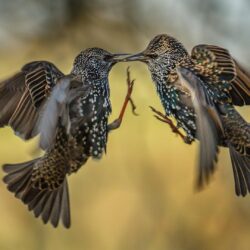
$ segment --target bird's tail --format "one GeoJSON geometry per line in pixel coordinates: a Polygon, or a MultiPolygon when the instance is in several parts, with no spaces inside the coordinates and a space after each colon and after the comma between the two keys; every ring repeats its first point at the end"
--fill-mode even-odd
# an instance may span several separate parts
{"type": "Polygon", "coordinates": [[[11,192],[15,194],[15,196],[28,206],[28,209],[34,213],[35,217],[41,216],[42,220],[46,224],[49,220],[53,226],[57,228],[57,226],[61,217],[63,224],[66,228],[70,228],[70,210],[69,199],[68,186],[66,176],[60,185],[56,188],[52,189],[42,185],[37,186],[34,178],[38,177],[34,174],[37,163],[41,162],[42,158],[38,158],[24,163],[16,164],[7,164],[3,166],[4,171],[8,174],[2,179],[7,185],[7,189],[11,192]]]}
{"type": "Polygon", "coordinates": [[[229,146],[230,155],[232,163],[235,185],[235,191],[237,196],[245,196],[249,191],[250,193],[250,158],[246,155],[241,154],[235,150],[235,148],[231,146],[229,146]]]}

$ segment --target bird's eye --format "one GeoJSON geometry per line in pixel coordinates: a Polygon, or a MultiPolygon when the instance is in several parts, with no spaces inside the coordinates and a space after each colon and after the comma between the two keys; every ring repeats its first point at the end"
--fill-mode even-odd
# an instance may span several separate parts
{"type": "Polygon", "coordinates": [[[112,58],[112,56],[110,55],[105,55],[104,58],[105,61],[110,61],[112,58]]]}

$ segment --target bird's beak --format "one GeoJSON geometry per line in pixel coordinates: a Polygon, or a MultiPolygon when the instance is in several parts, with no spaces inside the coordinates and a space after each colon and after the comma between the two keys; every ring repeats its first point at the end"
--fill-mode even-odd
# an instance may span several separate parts
{"type": "Polygon", "coordinates": [[[141,53],[134,54],[124,58],[123,60],[124,62],[133,61],[141,61],[143,62],[147,60],[147,58],[144,54],[143,52],[139,52],[141,53]]]}
{"type": "Polygon", "coordinates": [[[117,54],[112,54],[111,60],[115,62],[119,62],[124,61],[124,57],[125,58],[131,54],[123,53],[115,53],[117,54]]]}

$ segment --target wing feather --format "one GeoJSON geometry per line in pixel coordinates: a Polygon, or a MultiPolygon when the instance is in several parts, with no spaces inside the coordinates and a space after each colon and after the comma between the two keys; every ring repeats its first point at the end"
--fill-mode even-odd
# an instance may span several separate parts
{"type": "Polygon", "coordinates": [[[248,105],[250,104],[250,76],[243,68],[230,54],[226,49],[217,46],[211,45],[196,45],[191,52],[191,56],[195,64],[195,68],[202,77],[206,78],[206,82],[209,82],[210,84],[217,85],[226,93],[230,95],[232,103],[239,106],[248,105]]]}
{"type": "Polygon", "coordinates": [[[201,79],[194,74],[191,70],[184,68],[178,68],[177,71],[182,84],[187,88],[188,88],[191,94],[196,116],[197,135],[196,135],[200,142],[199,149],[198,174],[196,184],[198,189],[202,188],[204,184],[208,182],[210,177],[213,173],[215,169],[215,164],[217,161],[218,148],[219,140],[219,133],[223,133],[223,129],[221,121],[218,113],[212,101],[207,93],[203,83],[201,79]]]}
{"type": "Polygon", "coordinates": [[[34,61],[23,66],[20,72],[16,74],[12,77],[0,83],[0,126],[2,127],[7,125],[11,126],[18,136],[26,140],[31,138],[37,135],[37,124],[39,115],[46,100],[59,79],[65,75],[53,64],[46,61],[34,61]]]}

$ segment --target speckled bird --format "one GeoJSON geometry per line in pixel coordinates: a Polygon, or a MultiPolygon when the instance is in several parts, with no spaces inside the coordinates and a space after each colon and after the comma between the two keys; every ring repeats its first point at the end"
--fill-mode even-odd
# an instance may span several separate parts
{"type": "Polygon", "coordinates": [[[250,129],[249,125],[234,108],[234,105],[241,106],[250,104],[250,76],[236,61],[226,49],[212,45],[199,45],[194,47],[190,55],[181,43],[174,38],[165,34],[161,34],[152,39],[146,49],[140,53],[127,57],[124,61],[140,61],[146,63],[150,71],[165,112],[164,114],[152,108],[155,113],[157,118],[169,124],[174,132],[182,136],[185,142],[191,144],[197,137],[200,141],[200,149],[197,182],[197,187],[200,188],[206,183],[213,172],[217,159],[218,145],[229,148],[234,174],[236,194],[244,196],[250,191],[250,129]],[[170,118],[171,116],[177,121],[176,127],[170,118]],[[182,128],[185,132],[185,136],[177,129],[182,128]]]}
{"type": "Polygon", "coordinates": [[[91,157],[99,160],[106,149],[108,132],[117,127],[117,122],[108,125],[108,118],[111,112],[110,93],[108,79],[108,74],[112,67],[118,60],[120,54],[112,54],[100,48],[90,48],[81,52],[75,59],[72,71],[69,75],[65,75],[52,63],[45,61],[32,62],[24,66],[21,71],[0,85],[0,126],[10,125],[21,138],[28,139],[40,133],[40,147],[46,151],[43,157],[20,164],[4,164],[4,170],[7,174],[4,179],[8,189],[34,212],[35,217],[41,216],[44,223],[50,222],[56,228],[60,220],[66,228],[70,227],[70,209],[67,176],[78,171],[87,161],[91,157]]]}

